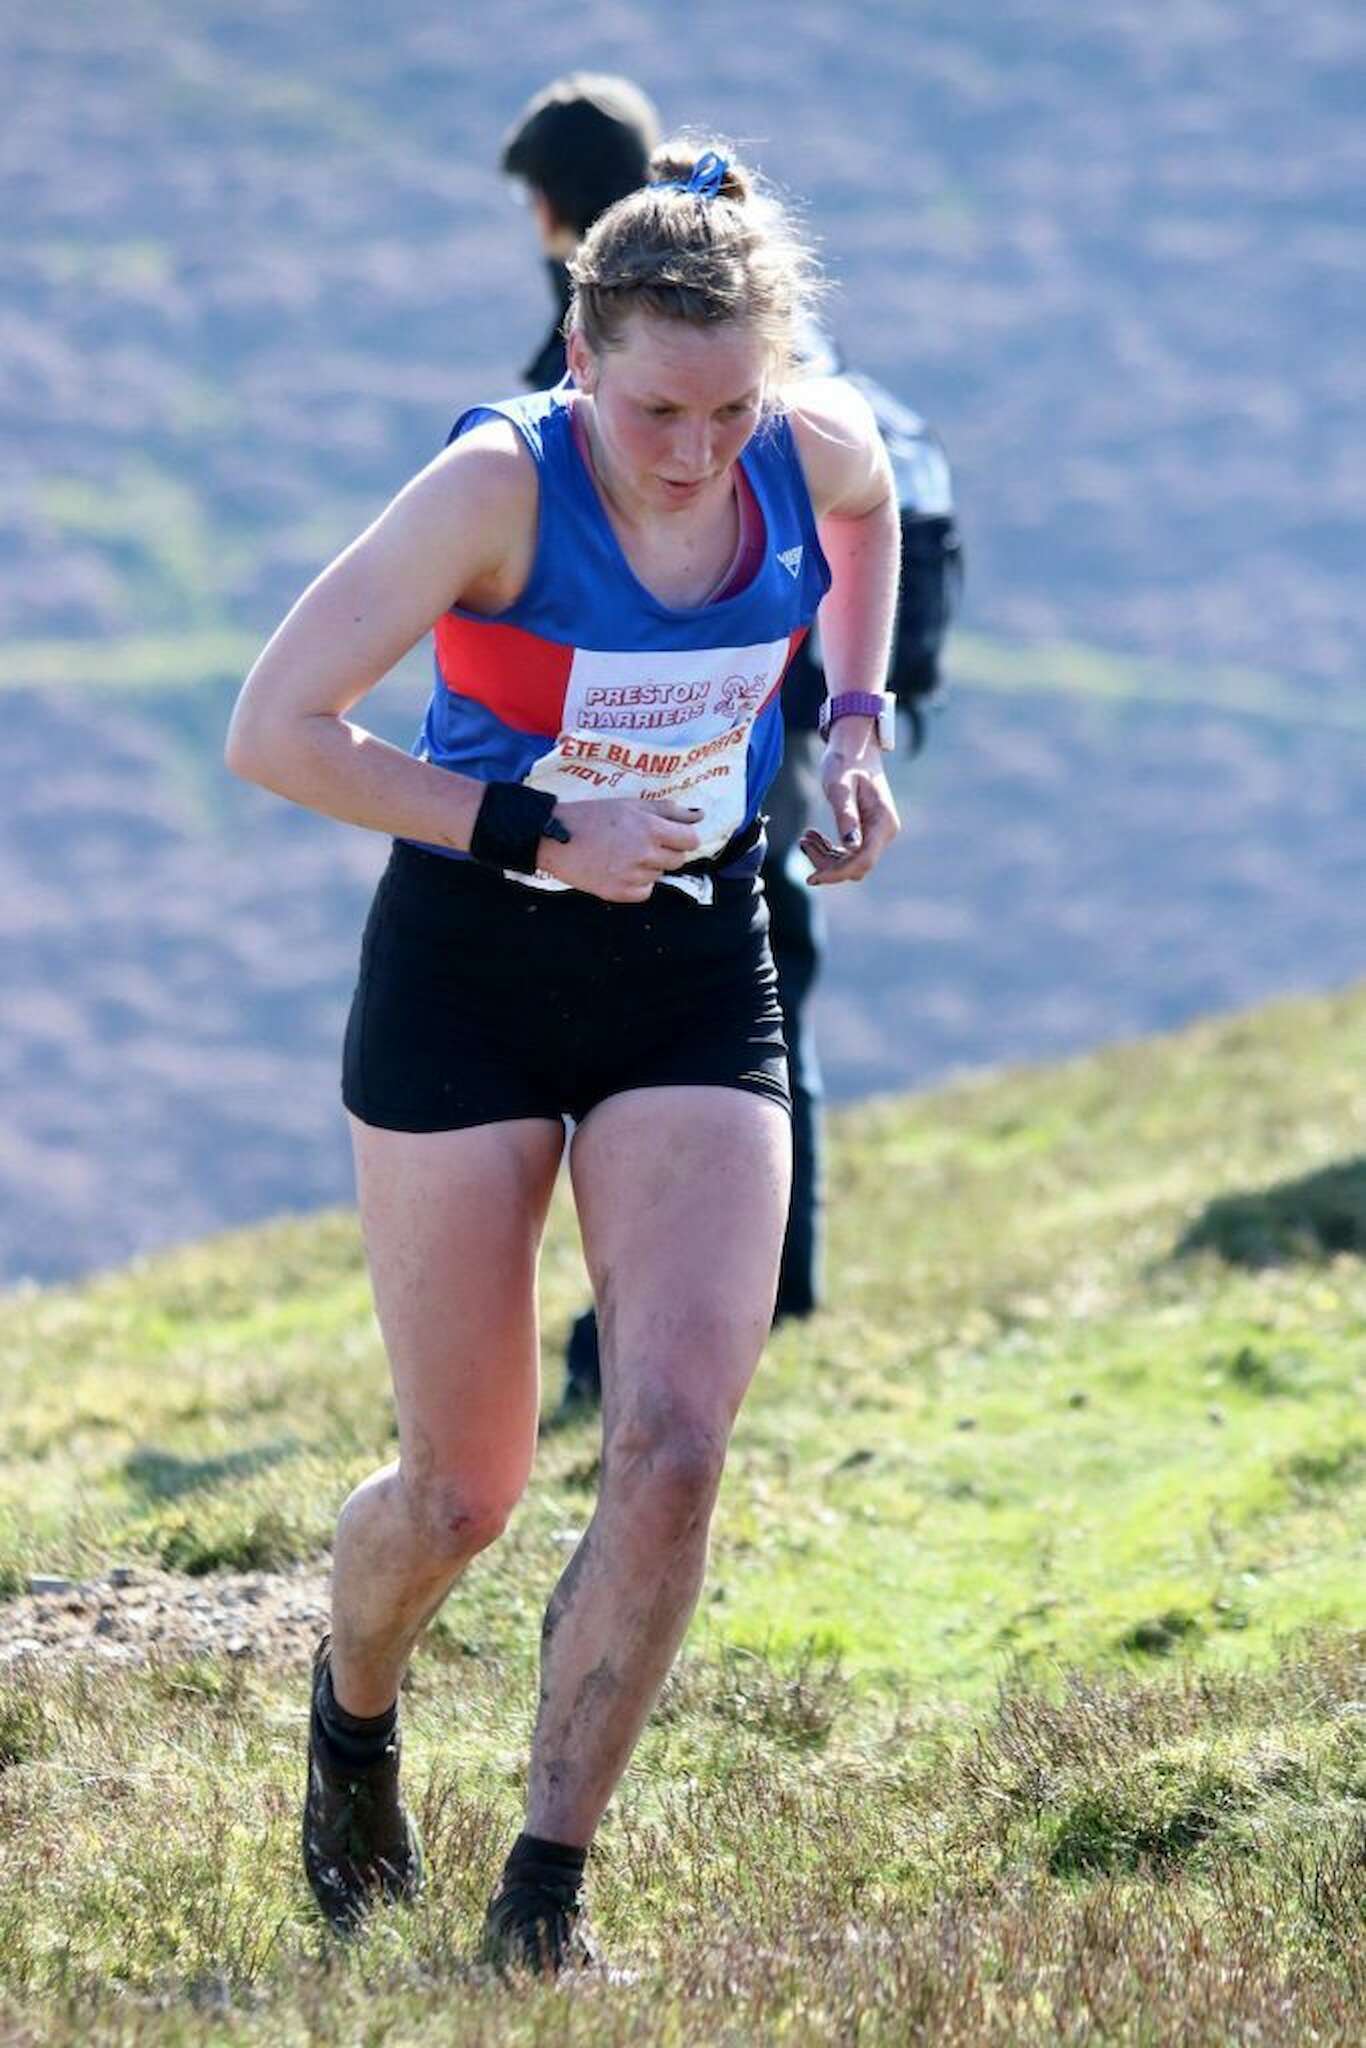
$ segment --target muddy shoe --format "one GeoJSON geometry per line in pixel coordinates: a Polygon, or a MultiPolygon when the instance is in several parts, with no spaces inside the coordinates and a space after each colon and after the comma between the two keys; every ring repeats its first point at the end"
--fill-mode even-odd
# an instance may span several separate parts
{"type": "Polygon", "coordinates": [[[599,1961],[597,1948],[582,1920],[584,1893],[580,1877],[546,1871],[502,1881],[487,1909],[479,1959],[494,1966],[502,1974],[524,1970],[543,1977],[554,1977],[566,1970],[590,1967],[599,1961]]]}
{"type": "Polygon", "coordinates": [[[307,1786],[302,1828],[302,1848],[305,1873],[324,1917],[338,1934],[354,1932],[370,1907],[381,1900],[412,1900],[419,1894],[422,1880],[422,1858],[416,1831],[399,1795],[400,1740],[396,1727],[378,1761],[360,1771],[343,1763],[332,1752],[320,1721],[319,1695],[327,1669],[329,1638],[324,1638],[314,1658],[307,1786]]]}

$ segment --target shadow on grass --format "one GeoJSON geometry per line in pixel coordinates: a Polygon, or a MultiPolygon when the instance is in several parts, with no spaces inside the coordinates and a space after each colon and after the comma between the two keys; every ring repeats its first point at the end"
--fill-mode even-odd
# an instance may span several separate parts
{"type": "Polygon", "coordinates": [[[140,1447],[127,1456],[123,1468],[125,1479],[148,1501],[170,1501],[221,1483],[249,1478],[293,1457],[300,1447],[297,1438],[291,1435],[261,1446],[208,1458],[190,1459],[153,1447],[140,1447]]]}
{"type": "Polygon", "coordinates": [[[1177,1259],[1209,1250],[1233,1266],[1255,1268],[1298,1262],[1315,1263],[1343,1254],[1366,1254],[1366,1157],[1360,1157],[1260,1190],[1215,1198],[1185,1232],[1173,1250],[1177,1259]]]}

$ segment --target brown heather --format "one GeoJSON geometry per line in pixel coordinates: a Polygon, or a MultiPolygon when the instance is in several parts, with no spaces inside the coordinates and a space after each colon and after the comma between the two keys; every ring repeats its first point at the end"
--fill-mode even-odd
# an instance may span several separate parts
{"type": "MultiPolygon", "coordinates": [[[[98,1683],[79,1673],[14,1676],[2,1695],[10,1767],[1,1781],[7,1881],[0,1916],[6,2044],[325,2043],[675,2043],[995,2044],[1357,2044],[1366,2007],[1366,1753],[1359,1710],[1366,1638],[1303,1643],[1274,1672],[1206,1687],[1190,1676],[1008,1692],[976,1731],[938,1732],[910,1768],[827,1673],[829,1724],[794,1769],[784,1724],[767,1726],[761,1703],[787,1697],[793,1678],[759,1659],[736,1689],[685,1665],[671,1707],[694,1767],[627,1796],[596,1861],[596,1921],[623,1976],[557,1988],[495,1986],[468,1963],[473,1931],[510,1824],[511,1787],[485,1772],[481,1785],[431,1751],[438,1723],[474,1723],[497,1745],[513,1739],[524,1687],[467,1662],[424,1673],[408,1706],[421,1754],[414,1776],[430,1865],[430,1902],[388,1921],[344,1955],[323,1946],[292,1880],[295,1712],[269,1674],[155,1666],[98,1683]],[[1215,1804],[1189,1842],[1091,1874],[1053,1869],[1057,1806],[1089,1799],[1098,1841],[1128,1811],[1123,1787],[1186,1738],[1258,1789],[1241,1811],[1215,1804]]],[[[1195,1753],[1176,1775],[1192,1801],[1205,1779],[1195,1753]]]]}

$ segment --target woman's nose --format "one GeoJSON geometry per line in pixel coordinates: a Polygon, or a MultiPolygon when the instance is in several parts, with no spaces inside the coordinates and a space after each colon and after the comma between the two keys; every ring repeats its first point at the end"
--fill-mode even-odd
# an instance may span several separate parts
{"type": "Polygon", "coordinates": [[[688,480],[699,478],[709,471],[711,456],[711,438],[710,423],[705,421],[684,425],[675,444],[676,456],[688,480]]]}

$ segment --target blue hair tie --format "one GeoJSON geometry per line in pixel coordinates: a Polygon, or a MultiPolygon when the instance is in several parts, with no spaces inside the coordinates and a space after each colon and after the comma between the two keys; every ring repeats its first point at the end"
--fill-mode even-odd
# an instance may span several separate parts
{"type": "Polygon", "coordinates": [[[729,168],[728,159],[716,152],[709,149],[699,158],[688,180],[661,181],[659,189],[669,189],[681,191],[703,199],[714,199],[719,195],[729,168]]]}

